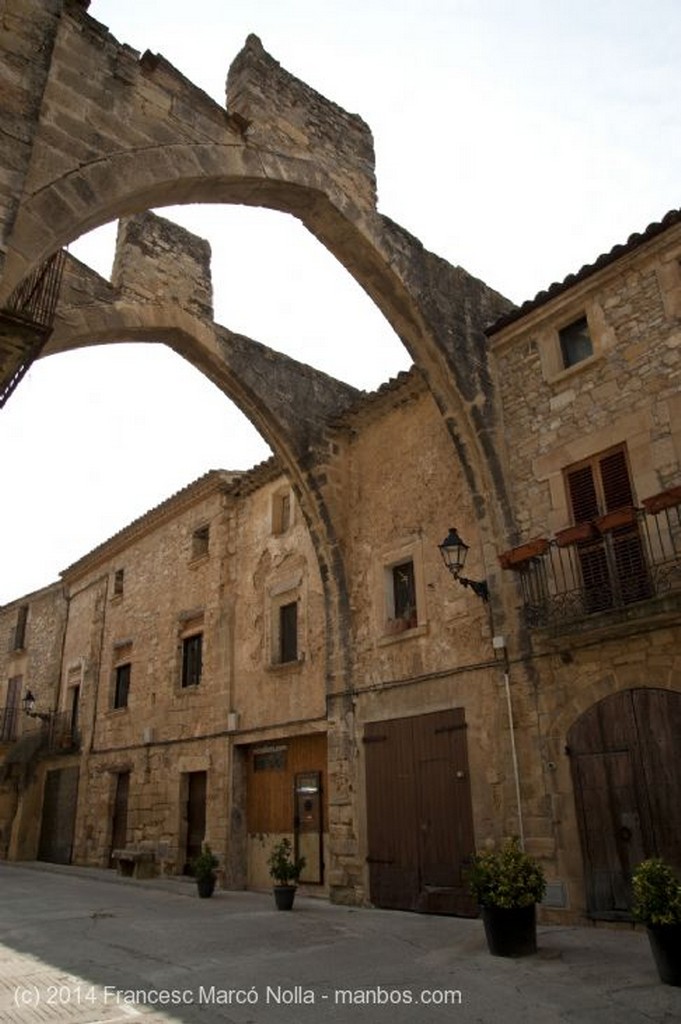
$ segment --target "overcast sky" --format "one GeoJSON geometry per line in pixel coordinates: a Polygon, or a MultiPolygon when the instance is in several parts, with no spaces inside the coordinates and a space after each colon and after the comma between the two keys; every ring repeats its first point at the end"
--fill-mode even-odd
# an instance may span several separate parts
{"type": "MultiPolygon", "coordinates": [[[[251,31],[286,69],[346,109],[362,115],[374,133],[380,210],[419,237],[426,247],[474,274],[519,303],[678,207],[681,142],[681,2],[675,0],[383,0],[166,0],[161,4],[131,0],[92,0],[89,12],[121,42],[162,55],[222,104],[227,68],[251,31]]],[[[163,347],[120,344],[47,358],[35,365],[0,415],[0,439],[6,495],[0,528],[0,604],[54,581],[61,570],[155,504],[211,468],[246,469],[270,455],[266,445],[234,406],[189,365],[163,347]]],[[[391,329],[343,268],[292,217],[268,211],[235,207],[183,207],[158,211],[210,240],[217,321],[358,386],[372,390],[411,362],[391,329]]],[[[71,252],[108,276],[116,230],[113,224],[72,243],[71,252]]]]}

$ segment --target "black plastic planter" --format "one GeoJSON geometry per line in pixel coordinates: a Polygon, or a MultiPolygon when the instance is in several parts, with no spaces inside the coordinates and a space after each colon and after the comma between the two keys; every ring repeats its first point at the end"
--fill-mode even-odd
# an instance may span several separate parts
{"type": "Polygon", "coordinates": [[[663,983],[681,988],[681,925],[672,924],[670,925],[649,925],[647,929],[651,950],[657,967],[660,979],[663,983]]]}
{"type": "Polygon", "coordinates": [[[209,877],[205,878],[204,877],[196,879],[198,895],[201,898],[207,898],[211,897],[214,891],[216,881],[214,877],[209,877]]]}
{"type": "Polygon", "coordinates": [[[493,906],[482,906],[481,911],[489,950],[492,955],[506,957],[518,957],[535,954],[537,950],[536,927],[536,904],[517,908],[501,908],[493,906]]]}
{"type": "Polygon", "coordinates": [[[278,910],[292,910],[296,888],[295,886],[284,885],[282,886],[274,886],[273,890],[276,906],[278,910]]]}

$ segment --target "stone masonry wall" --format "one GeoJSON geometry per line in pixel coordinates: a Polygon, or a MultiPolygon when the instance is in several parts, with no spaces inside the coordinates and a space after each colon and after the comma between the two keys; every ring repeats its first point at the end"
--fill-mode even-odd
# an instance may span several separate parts
{"type": "Polygon", "coordinates": [[[678,480],[681,464],[681,405],[679,382],[681,378],[681,320],[665,302],[665,270],[681,252],[681,230],[677,227],[601,274],[595,276],[494,337],[492,346],[504,416],[507,468],[521,541],[569,525],[561,468],[626,439],[638,501],[660,491],[678,480]],[[595,357],[566,371],[552,373],[547,349],[556,343],[556,330],[586,311],[595,341],[595,357]]]}

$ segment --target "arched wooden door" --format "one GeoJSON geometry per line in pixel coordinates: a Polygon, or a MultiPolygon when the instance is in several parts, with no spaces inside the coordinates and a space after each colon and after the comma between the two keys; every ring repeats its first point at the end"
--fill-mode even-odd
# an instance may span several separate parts
{"type": "Polygon", "coordinates": [[[662,856],[681,871],[681,754],[679,744],[681,737],[681,692],[642,688],[616,693],[593,706],[574,723],[568,734],[577,815],[583,854],[587,907],[590,916],[605,919],[628,919],[630,915],[630,881],[633,868],[641,860],[651,856],[662,856]]]}

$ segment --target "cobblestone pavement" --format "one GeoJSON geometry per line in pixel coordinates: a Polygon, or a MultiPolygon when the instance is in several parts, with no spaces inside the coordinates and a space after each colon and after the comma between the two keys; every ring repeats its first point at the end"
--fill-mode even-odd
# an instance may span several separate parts
{"type": "Polygon", "coordinates": [[[292,913],[276,912],[270,894],[219,892],[210,900],[198,900],[193,883],[177,879],[137,882],[95,869],[0,863],[0,1020],[5,1024],[183,1024],[222,1022],[239,1024],[398,1024],[406,1022],[485,1024],[677,1024],[681,1019],[681,990],[660,984],[644,933],[600,928],[539,927],[539,955],[512,961],[488,955],[480,921],[335,906],[299,893],[292,913]]]}

